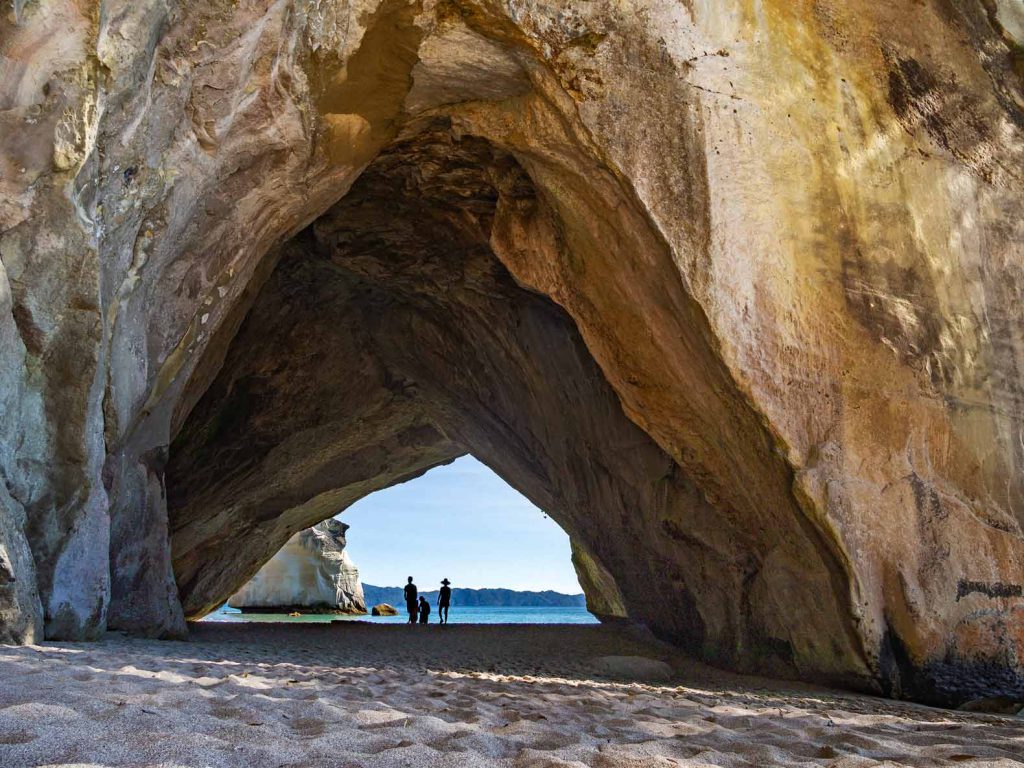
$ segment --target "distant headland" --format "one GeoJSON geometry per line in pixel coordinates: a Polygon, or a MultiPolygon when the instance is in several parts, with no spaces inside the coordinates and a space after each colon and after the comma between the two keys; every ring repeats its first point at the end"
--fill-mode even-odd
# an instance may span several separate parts
{"type": "MultiPolygon", "coordinates": [[[[480,589],[452,588],[452,604],[458,606],[520,607],[584,607],[586,603],[584,594],[565,594],[549,590],[543,591],[522,591],[500,588],[486,588],[480,589]]],[[[367,606],[385,603],[393,605],[403,605],[404,600],[402,587],[382,587],[363,583],[362,588],[367,606]]],[[[436,603],[437,590],[426,592],[420,592],[431,604],[436,603]]]]}

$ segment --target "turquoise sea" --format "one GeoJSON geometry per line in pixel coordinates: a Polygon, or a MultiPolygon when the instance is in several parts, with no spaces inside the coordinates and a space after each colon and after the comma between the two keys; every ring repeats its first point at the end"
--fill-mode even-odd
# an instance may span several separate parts
{"type": "MultiPolygon", "coordinates": [[[[583,607],[506,607],[470,606],[465,607],[451,606],[449,617],[449,623],[496,624],[597,624],[598,620],[583,607]]],[[[239,622],[270,622],[321,623],[336,620],[399,624],[407,622],[407,614],[390,617],[374,617],[369,615],[349,616],[306,614],[299,616],[291,616],[284,614],[243,613],[226,605],[205,617],[202,621],[239,622]]],[[[436,607],[430,615],[431,623],[437,623],[436,607]]]]}

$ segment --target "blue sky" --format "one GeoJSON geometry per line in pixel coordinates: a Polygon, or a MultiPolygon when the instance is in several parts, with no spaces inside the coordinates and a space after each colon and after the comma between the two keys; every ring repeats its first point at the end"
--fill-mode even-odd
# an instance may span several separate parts
{"type": "Polygon", "coordinates": [[[418,479],[374,493],[346,509],[338,518],[351,526],[347,534],[349,554],[359,569],[362,582],[382,586],[399,586],[411,574],[422,590],[436,589],[441,579],[447,577],[455,587],[501,587],[525,590],[551,589],[568,593],[581,592],[571,561],[568,536],[553,521],[476,459],[467,455],[446,466],[435,468],[418,479]]]}

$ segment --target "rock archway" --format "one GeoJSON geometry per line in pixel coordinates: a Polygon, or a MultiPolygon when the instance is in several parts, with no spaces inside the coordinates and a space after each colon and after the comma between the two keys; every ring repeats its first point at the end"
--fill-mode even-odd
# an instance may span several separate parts
{"type": "Polygon", "coordinates": [[[1020,288],[1022,127],[1019,14],[1005,2],[815,2],[637,3],[363,2],[111,3],[19,2],[1,22],[0,245],[0,634],[9,639],[97,636],[106,626],[171,637],[236,586],[297,528],[326,517],[362,495],[470,451],[555,517],[572,536],[589,596],[604,615],[626,614],[718,664],[849,683],[936,702],[1021,690],[1024,646],[1020,288]]]}
{"type": "MultiPolygon", "coordinates": [[[[860,648],[841,606],[844,575],[792,504],[781,509],[715,509],[683,468],[628,417],[569,315],[549,299],[517,282],[491,249],[498,229],[522,228],[521,242],[537,242],[536,220],[555,221],[529,177],[514,159],[483,139],[454,136],[450,119],[434,118],[411,130],[378,155],[342,201],[288,245],[229,349],[219,376],[185,422],[172,448],[167,478],[173,566],[186,615],[196,616],[222,603],[296,531],[314,524],[373,490],[410,477],[467,451],[476,455],[555,519],[573,540],[583,580],[596,612],[630,617],[718,662],[795,672],[815,659],[810,674],[842,676],[860,648]],[[799,620],[805,614],[820,617],[813,626],[799,620]],[[785,590],[785,602],[772,598],[775,589],[785,590]]],[[[769,440],[753,431],[747,451],[765,450],[769,440]]],[[[733,410],[747,407],[736,393],[733,410]]]]}

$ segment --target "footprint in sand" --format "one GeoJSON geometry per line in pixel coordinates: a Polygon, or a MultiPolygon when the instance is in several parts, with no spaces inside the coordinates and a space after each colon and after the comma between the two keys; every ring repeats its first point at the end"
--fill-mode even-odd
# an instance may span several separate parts
{"type": "Polygon", "coordinates": [[[513,763],[513,768],[567,768],[574,767],[585,768],[585,764],[577,761],[568,761],[556,758],[536,751],[528,748],[520,751],[513,763]]]}
{"type": "Polygon", "coordinates": [[[474,724],[480,721],[480,717],[475,709],[470,707],[455,707],[449,706],[438,711],[435,716],[447,722],[459,722],[469,724],[474,724]]]}
{"type": "Polygon", "coordinates": [[[510,741],[524,749],[536,750],[545,752],[558,750],[581,743],[581,734],[577,732],[571,733],[564,733],[539,729],[531,723],[521,721],[502,727],[492,729],[492,733],[510,741]]]}
{"type": "Polygon", "coordinates": [[[241,719],[244,713],[240,708],[224,705],[215,705],[210,708],[209,714],[218,719],[241,719]]]}
{"type": "Polygon", "coordinates": [[[0,745],[16,745],[28,743],[38,738],[38,735],[25,731],[15,731],[7,733],[0,733],[0,745]]]}
{"type": "Polygon", "coordinates": [[[316,718],[303,717],[294,719],[289,721],[289,726],[299,735],[310,738],[322,735],[326,732],[326,725],[323,720],[316,718]]]}
{"type": "Polygon", "coordinates": [[[396,743],[385,746],[379,750],[378,754],[395,749],[402,749],[413,746],[414,742],[408,739],[402,739],[396,743]]]}
{"type": "Polygon", "coordinates": [[[548,733],[536,738],[531,738],[523,744],[531,749],[541,751],[555,751],[579,744],[580,740],[578,735],[552,733],[548,733]]]}
{"type": "Polygon", "coordinates": [[[470,730],[457,730],[425,742],[427,746],[442,752],[466,752],[471,750],[461,742],[475,733],[470,730]]]}
{"type": "Polygon", "coordinates": [[[353,747],[351,751],[357,751],[367,755],[379,755],[399,747],[408,740],[397,741],[393,738],[388,738],[383,736],[379,736],[366,743],[353,747]]]}

